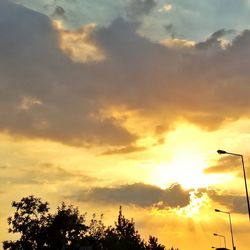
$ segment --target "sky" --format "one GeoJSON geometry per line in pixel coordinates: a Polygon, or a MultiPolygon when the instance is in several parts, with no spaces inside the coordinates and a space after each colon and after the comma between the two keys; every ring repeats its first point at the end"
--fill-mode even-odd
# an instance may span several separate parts
{"type": "Polygon", "coordinates": [[[225,214],[213,212],[215,208],[231,212],[236,248],[243,250],[248,250],[249,225],[241,161],[239,157],[216,154],[217,149],[221,149],[244,155],[248,183],[250,176],[250,162],[248,145],[250,140],[250,70],[250,2],[246,0],[168,0],[115,0],[71,0],[0,0],[0,173],[0,197],[2,205],[0,211],[0,241],[12,238],[7,231],[7,217],[13,213],[11,202],[32,194],[48,201],[53,211],[63,201],[78,206],[81,212],[104,214],[105,224],[113,224],[121,204],[126,217],[133,218],[144,239],[153,234],[169,248],[174,246],[184,250],[210,249],[224,244],[213,233],[226,235],[227,245],[231,247],[228,218],[225,214]]]}

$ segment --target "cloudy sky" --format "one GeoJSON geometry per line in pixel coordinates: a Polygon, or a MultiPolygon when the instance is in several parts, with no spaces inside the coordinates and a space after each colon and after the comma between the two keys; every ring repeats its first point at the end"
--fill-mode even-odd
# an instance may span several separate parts
{"type": "Polygon", "coordinates": [[[9,238],[6,219],[12,212],[11,201],[33,194],[47,200],[53,209],[62,201],[77,205],[83,213],[104,213],[105,223],[112,223],[121,204],[127,217],[133,217],[139,230],[146,239],[150,233],[156,235],[162,243],[169,247],[173,245],[183,250],[196,250],[220,246],[220,240],[212,234],[216,232],[227,236],[229,246],[230,240],[227,216],[213,212],[215,207],[232,213],[236,247],[247,250],[247,236],[250,231],[248,219],[242,170],[240,158],[218,155],[215,151],[220,148],[245,155],[247,174],[250,178],[249,158],[250,124],[250,2],[246,0],[124,0],[71,0],[0,0],[0,179],[1,216],[0,231],[1,241],[9,238]]]}

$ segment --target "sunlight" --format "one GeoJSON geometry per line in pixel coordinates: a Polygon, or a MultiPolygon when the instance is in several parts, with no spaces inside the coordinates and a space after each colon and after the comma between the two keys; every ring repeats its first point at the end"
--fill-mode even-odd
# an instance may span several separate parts
{"type": "Polygon", "coordinates": [[[170,166],[172,174],[172,178],[182,185],[184,189],[196,188],[207,187],[208,183],[206,176],[205,174],[204,176],[203,170],[206,166],[206,164],[205,160],[202,156],[202,155],[191,150],[185,151],[180,151],[174,156],[173,160],[170,164],[170,166]]]}
{"type": "Polygon", "coordinates": [[[188,206],[181,208],[176,211],[177,214],[186,216],[191,217],[192,217],[195,215],[200,214],[200,210],[201,208],[209,203],[209,199],[206,193],[199,194],[194,191],[193,191],[191,192],[190,193],[190,203],[188,206]]]}
{"type": "Polygon", "coordinates": [[[155,167],[151,177],[154,184],[162,188],[166,188],[168,186],[172,183],[179,183],[185,189],[197,188],[206,187],[211,183],[210,177],[206,175],[202,172],[206,165],[204,159],[196,155],[182,155],[182,158],[175,157],[171,162],[167,163],[162,163],[155,167]]]}
{"type": "Polygon", "coordinates": [[[160,161],[160,163],[156,163],[151,173],[150,179],[150,183],[165,188],[174,183],[179,183],[185,190],[192,189],[205,188],[218,183],[226,182],[233,177],[227,174],[207,174],[203,172],[211,163],[211,161],[209,153],[214,146],[214,142],[208,139],[207,133],[192,125],[183,123],[179,125],[176,129],[167,136],[165,146],[160,152],[159,158],[163,155],[165,159],[160,161]],[[168,152],[165,151],[168,146],[168,152]]]}

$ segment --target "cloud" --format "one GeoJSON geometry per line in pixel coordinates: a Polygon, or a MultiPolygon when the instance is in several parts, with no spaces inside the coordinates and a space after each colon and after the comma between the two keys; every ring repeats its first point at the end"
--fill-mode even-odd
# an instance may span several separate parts
{"type": "Polygon", "coordinates": [[[93,34],[95,28],[95,24],[89,24],[81,27],[74,31],[72,31],[64,29],[62,23],[59,21],[54,21],[54,26],[59,32],[60,44],[60,48],[68,55],[69,55],[72,60],[76,62],[88,63],[89,62],[96,62],[101,61],[105,59],[105,56],[101,50],[95,44],[94,40],[92,40],[92,32],[93,34]]]}
{"type": "MultiPolygon", "coordinates": [[[[238,103],[241,108],[232,107],[232,103],[237,99],[235,93],[242,102],[242,97],[247,102],[246,96],[242,93],[239,93],[238,85],[231,77],[235,78],[240,72],[231,72],[229,68],[237,70],[237,67],[233,55],[234,53],[239,54],[234,49],[237,39],[233,41],[232,45],[225,50],[220,48],[217,53],[209,50],[205,55],[202,50],[194,49],[172,51],[158,44],[151,42],[135,33],[132,26],[124,22],[120,19],[115,21],[111,26],[105,29],[100,29],[99,33],[100,41],[109,58],[113,60],[114,69],[121,68],[123,71],[123,75],[128,76],[124,79],[120,74],[116,78],[120,82],[119,86],[125,95],[119,95],[119,101],[126,103],[129,108],[134,108],[139,111],[144,115],[150,115],[161,114],[161,118],[171,124],[172,121],[181,117],[191,122],[198,124],[203,128],[208,129],[216,129],[225,121],[231,121],[239,118],[239,112],[243,107],[238,103]],[[217,65],[216,69],[213,65],[217,65]]],[[[240,77],[242,83],[241,87],[246,88],[243,78],[246,79],[241,73],[240,77]]],[[[247,70],[243,73],[248,75],[247,70]]],[[[247,57],[244,64],[247,63],[247,57]]]]}
{"type": "Polygon", "coordinates": [[[164,25],[164,27],[166,31],[171,37],[171,39],[175,40],[176,34],[177,33],[176,30],[175,26],[172,24],[167,24],[169,25],[164,25]]]}
{"type": "Polygon", "coordinates": [[[76,146],[82,146],[90,144],[106,144],[119,145],[128,144],[136,139],[136,135],[129,133],[114,117],[103,117],[99,114],[102,107],[101,101],[96,94],[98,87],[92,78],[96,74],[88,67],[81,67],[73,62],[61,50],[59,46],[59,34],[53,27],[49,19],[45,16],[25,8],[20,5],[16,5],[6,1],[0,1],[0,8],[1,19],[0,24],[0,29],[4,35],[0,42],[1,52],[1,104],[0,113],[2,118],[0,122],[0,130],[6,131],[10,134],[33,138],[42,138],[54,140],[76,146]],[[33,100],[39,100],[44,105],[37,105],[33,100]]]}
{"type": "Polygon", "coordinates": [[[63,7],[60,6],[56,6],[53,14],[52,15],[52,16],[57,17],[64,17],[66,12],[63,7]]]}
{"type": "Polygon", "coordinates": [[[183,39],[171,38],[173,39],[165,39],[160,42],[162,44],[169,48],[178,49],[178,50],[183,49],[190,49],[194,47],[195,46],[195,42],[193,41],[191,41],[183,39]]]}
{"type": "Polygon", "coordinates": [[[189,204],[189,192],[182,189],[180,185],[174,185],[169,188],[164,190],[158,187],[141,183],[136,183],[134,184],[117,186],[115,187],[99,187],[93,188],[89,190],[83,190],[79,191],[79,194],[73,197],[81,201],[86,201],[100,203],[123,204],[140,206],[141,207],[158,207],[162,209],[166,209],[178,207],[183,207],[189,204]]]}
{"type": "Polygon", "coordinates": [[[31,168],[30,166],[17,166],[14,174],[13,171],[12,166],[5,166],[1,167],[1,176],[0,178],[2,183],[6,185],[43,185],[61,183],[72,182],[74,183],[79,182],[83,183],[88,184],[92,182],[97,181],[97,179],[89,175],[81,173],[77,171],[69,171],[65,169],[60,166],[50,163],[40,163],[42,164],[35,165],[31,168]]]}
{"type": "Polygon", "coordinates": [[[131,0],[130,4],[128,7],[128,16],[133,19],[137,19],[145,15],[148,15],[157,5],[157,4],[156,0],[131,0]]]}
{"type": "Polygon", "coordinates": [[[158,10],[160,12],[168,12],[172,10],[173,6],[170,4],[165,4],[162,6],[163,7],[158,10]]]}
{"type": "Polygon", "coordinates": [[[233,30],[229,30],[221,29],[215,32],[210,36],[209,37],[206,41],[197,43],[196,46],[197,49],[205,49],[213,47],[217,47],[219,48],[223,47],[223,40],[220,39],[224,37],[224,36],[229,35],[236,32],[233,30]]]}
{"type": "Polygon", "coordinates": [[[124,147],[120,148],[112,149],[106,151],[101,154],[104,155],[108,155],[123,154],[127,154],[136,152],[140,152],[143,151],[147,149],[146,147],[142,147],[136,146],[131,145],[131,146],[124,147]]]}
{"type": "Polygon", "coordinates": [[[227,207],[228,211],[238,213],[242,213],[244,214],[248,212],[247,207],[246,198],[243,196],[231,194],[220,194],[216,191],[214,190],[210,190],[208,193],[209,197],[215,202],[221,203],[219,204],[226,207],[227,207]]]}
{"type": "Polygon", "coordinates": [[[224,156],[224,157],[219,158],[218,163],[214,165],[205,169],[204,172],[205,173],[209,174],[212,173],[219,173],[232,172],[236,171],[237,172],[241,171],[241,163],[239,158],[235,157],[228,156],[224,156]]]}
{"type": "Polygon", "coordinates": [[[19,108],[22,110],[29,110],[33,107],[37,105],[42,105],[42,102],[39,100],[33,97],[25,96],[23,96],[23,97],[20,104],[19,108]]]}
{"type": "MultiPolygon", "coordinates": [[[[218,40],[230,31],[222,30],[216,32],[202,44],[183,48],[173,48],[148,39],[137,32],[141,22],[130,22],[120,18],[115,19],[109,26],[84,26],[80,30],[70,31],[63,27],[55,28],[50,19],[43,15],[7,1],[0,1],[0,31],[3,35],[0,41],[0,90],[0,130],[15,136],[53,140],[75,146],[110,145],[112,150],[121,149],[120,154],[136,145],[137,140],[144,137],[149,131],[155,131],[159,125],[165,129],[162,133],[167,132],[175,122],[180,120],[190,122],[208,130],[215,130],[224,124],[244,117],[248,118],[250,113],[249,86],[250,31],[246,30],[235,36],[231,43],[225,49],[218,45],[218,40]],[[109,112],[114,107],[121,107],[130,114],[121,120],[119,115],[109,112]],[[128,121],[133,120],[135,115],[138,122],[134,126],[127,126],[128,121]],[[140,129],[140,124],[146,121],[148,125],[140,129]],[[65,39],[63,48],[62,43],[63,35],[65,39]],[[94,50],[87,50],[91,45],[94,50]],[[103,57],[99,61],[100,52],[103,57]]],[[[155,1],[134,1],[140,7],[137,13],[146,13],[154,8],[155,1]]]]}

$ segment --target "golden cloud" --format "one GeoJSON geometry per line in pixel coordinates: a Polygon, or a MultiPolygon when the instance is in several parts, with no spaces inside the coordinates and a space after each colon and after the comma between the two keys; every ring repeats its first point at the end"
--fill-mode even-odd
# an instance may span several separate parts
{"type": "Polygon", "coordinates": [[[93,23],[85,25],[74,31],[71,31],[64,28],[62,21],[58,20],[54,20],[53,23],[54,28],[59,32],[60,43],[60,47],[63,51],[65,53],[75,62],[85,63],[90,62],[95,62],[102,61],[105,57],[104,53],[96,45],[91,36],[96,27],[93,23]]]}
{"type": "Polygon", "coordinates": [[[157,11],[161,12],[168,12],[172,10],[173,6],[170,4],[164,4],[166,5],[162,5],[164,6],[157,11]]]}
{"type": "Polygon", "coordinates": [[[189,49],[194,47],[195,46],[195,42],[190,40],[180,39],[175,38],[173,39],[165,39],[160,42],[163,46],[164,45],[169,48],[174,48],[178,49],[183,48],[189,48],[189,49]]]}

